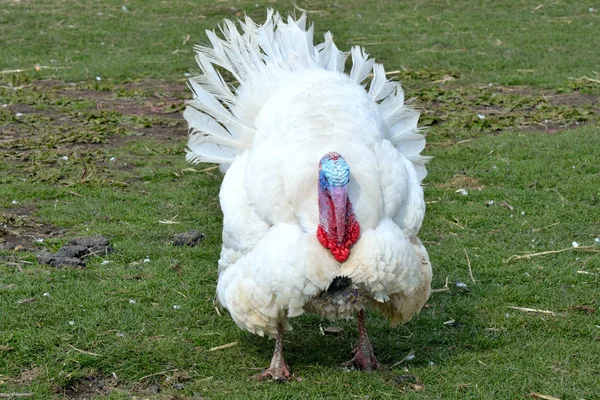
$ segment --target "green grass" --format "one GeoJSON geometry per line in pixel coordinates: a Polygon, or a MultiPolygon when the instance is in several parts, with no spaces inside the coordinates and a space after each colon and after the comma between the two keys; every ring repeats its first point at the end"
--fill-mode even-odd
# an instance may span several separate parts
{"type": "Polygon", "coordinates": [[[423,3],[369,2],[297,2],[311,13],[318,35],[331,28],[341,48],[360,42],[390,70],[406,68],[398,75],[423,111],[423,124],[429,127],[427,154],[434,156],[424,190],[429,207],[421,233],[434,266],[434,288],[450,288],[433,294],[426,309],[405,326],[392,328],[376,314],[368,317],[369,334],[380,360],[389,367],[414,350],[415,358],[387,370],[370,374],[343,371],[338,364],[348,359],[358,333],[352,321],[327,322],[311,315],[296,318],[285,345],[287,361],[302,381],[279,386],[247,379],[269,363],[273,342],[239,330],[227,315],[219,316],[213,306],[222,221],[218,201],[220,174],[201,165],[190,171],[183,157],[187,128],[175,115],[181,107],[183,73],[192,65],[191,45],[203,40],[203,30],[232,15],[231,6],[262,19],[265,5],[289,11],[292,3],[218,2],[142,2],[7,2],[0,15],[3,30],[1,70],[46,66],[69,68],[1,74],[0,107],[0,211],[1,241],[19,234],[31,246],[54,251],[73,237],[98,234],[108,236],[115,251],[106,257],[91,257],[85,269],[55,268],[37,263],[34,251],[0,251],[0,393],[31,392],[36,399],[91,397],[99,379],[111,390],[107,398],[327,398],[486,399],[525,398],[534,392],[563,399],[592,399],[600,397],[600,312],[600,243],[600,134],[597,116],[599,85],[592,81],[569,81],[600,68],[592,37],[598,36],[598,13],[578,3],[498,2],[423,3]],[[179,248],[170,244],[174,234],[196,228],[207,236],[196,248],[179,248]],[[321,336],[319,326],[343,327],[341,336],[321,336]],[[563,249],[567,251],[514,260],[514,255],[563,249]],[[508,307],[524,307],[553,311],[555,315],[522,312],[508,307]],[[238,344],[216,352],[210,348],[234,342],[238,344]],[[62,235],[48,236],[47,230],[66,229],[62,235]],[[468,291],[456,287],[455,282],[466,282],[468,291]],[[160,394],[151,393],[153,385],[161,385],[160,394]],[[39,82],[50,77],[67,82],[39,82]],[[475,281],[470,279],[467,252],[475,281]],[[440,83],[446,75],[456,80],[440,83]],[[467,197],[455,192],[466,188],[467,197]]]}
{"type": "MultiPolygon", "coordinates": [[[[589,76],[600,69],[600,59],[596,56],[590,41],[600,33],[600,14],[592,3],[572,2],[541,3],[536,0],[500,2],[495,1],[461,2],[442,1],[420,2],[400,2],[392,0],[359,2],[353,1],[335,3],[315,0],[297,2],[298,6],[310,11],[309,17],[316,25],[315,37],[321,38],[326,29],[333,31],[339,48],[346,49],[353,44],[360,44],[391,68],[400,69],[451,69],[479,82],[507,85],[537,84],[549,87],[568,86],[570,77],[589,76]]],[[[177,1],[130,2],[104,0],[92,2],[48,1],[31,2],[3,0],[4,6],[0,18],[2,28],[0,70],[33,68],[36,64],[57,69],[43,69],[35,75],[40,78],[53,77],[70,80],[102,79],[119,81],[136,78],[180,79],[192,67],[192,45],[205,41],[204,29],[213,29],[222,18],[242,16],[243,11],[260,21],[265,17],[264,7],[274,7],[283,12],[295,10],[291,1],[177,1]]]]}

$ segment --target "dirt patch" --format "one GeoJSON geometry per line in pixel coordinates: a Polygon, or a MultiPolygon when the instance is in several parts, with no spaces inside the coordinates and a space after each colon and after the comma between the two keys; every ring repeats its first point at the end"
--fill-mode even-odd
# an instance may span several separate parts
{"type": "Polygon", "coordinates": [[[33,251],[37,248],[36,243],[42,242],[49,237],[58,237],[64,235],[66,231],[42,222],[32,214],[35,212],[36,208],[32,206],[18,206],[20,207],[5,209],[0,209],[0,250],[29,251],[33,251]]]}
{"type": "Polygon", "coordinates": [[[160,83],[156,81],[109,86],[95,87],[85,84],[66,84],[55,81],[41,81],[15,88],[0,87],[0,95],[4,104],[0,107],[0,171],[0,182],[26,178],[28,181],[70,185],[76,182],[84,183],[125,185],[124,179],[114,180],[114,169],[129,169],[133,163],[121,157],[117,163],[112,157],[113,149],[120,148],[129,143],[147,139],[167,145],[162,151],[183,153],[187,139],[187,125],[181,114],[185,107],[184,99],[191,97],[183,84],[160,83]]]}
{"type": "Polygon", "coordinates": [[[434,85],[428,85],[420,88],[413,93],[423,111],[420,121],[421,126],[431,127],[432,134],[458,139],[462,139],[512,130],[556,132],[582,125],[599,123],[600,101],[599,96],[575,92],[561,93],[529,87],[473,87],[434,85]]]}
{"type": "Polygon", "coordinates": [[[34,381],[44,374],[44,370],[38,367],[34,367],[23,371],[17,376],[13,377],[8,377],[0,375],[0,377],[5,378],[5,381],[0,380],[0,384],[6,382],[12,385],[24,387],[29,386],[34,381]]]}
{"type": "Polygon", "coordinates": [[[96,398],[101,396],[103,397],[108,395],[112,392],[126,392],[119,388],[119,382],[113,377],[92,376],[71,380],[68,384],[63,387],[55,387],[53,392],[62,394],[65,398],[70,399],[83,400],[96,398]]]}
{"type": "Polygon", "coordinates": [[[445,190],[457,190],[462,189],[481,190],[485,187],[476,178],[470,177],[466,175],[461,174],[459,175],[455,175],[448,181],[435,186],[439,188],[445,190]]]}
{"type": "MultiPolygon", "coordinates": [[[[0,95],[7,106],[0,109],[0,167],[13,176],[27,179],[33,182],[46,182],[67,184],[92,182],[103,184],[127,184],[127,178],[114,179],[114,170],[128,171],[134,164],[125,159],[113,164],[112,150],[143,138],[169,144],[165,152],[184,152],[188,131],[182,112],[191,94],[184,81],[174,83],[150,80],[113,85],[104,81],[72,84],[56,81],[39,81],[16,88],[0,88],[0,95]]],[[[429,129],[432,135],[458,141],[511,130],[558,132],[570,127],[599,122],[600,97],[577,92],[561,93],[525,87],[461,87],[457,81],[451,85],[434,84],[428,85],[421,82],[411,95],[417,97],[417,104],[424,109],[419,125],[429,129]]]]}
{"type": "Polygon", "coordinates": [[[3,137],[0,141],[0,151],[5,150],[19,156],[24,151],[45,148],[65,151],[71,148],[81,150],[120,145],[139,136],[148,137],[162,141],[178,141],[184,144],[187,134],[187,126],[182,115],[185,106],[184,101],[191,97],[183,84],[161,83],[156,81],[124,84],[111,86],[91,87],[85,84],[66,84],[55,81],[41,81],[20,87],[19,90],[2,89],[0,93],[6,103],[0,110],[0,131],[3,137]]]}
{"type": "Polygon", "coordinates": [[[28,105],[24,104],[13,104],[15,105],[8,106],[7,109],[15,113],[16,114],[36,114],[41,112],[41,111],[28,105]]]}
{"type": "Polygon", "coordinates": [[[36,367],[31,369],[23,371],[15,380],[17,384],[22,386],[29,385],[35,380],[42,375],[43,375],[44,371],[42,368],[36,367]]]}
{"type": "Polygon", "coordinates": [[[591,94],[584,94],[576,92],[570,92],[572,93],[556,94],[549,94],[545,96],[550,104],[557,105],[564,105],[579,106],[590,105],[596,112],[600,111],[600,96],[595,95],[591,94]]]}
{"type": "Polygon", "coordinates": [[[504,93],[522,96],[540,96],[546,100],[549,104],[556,105],[567,105],[578,106],[589,105],[596,109],[596,111],[600,111],[600,96],[597,95],[581,93],[577,91],[562,93],[557,93],[550,90],[546,90],[522,86],[516,86],[514,87],[496,87],[496,91],[499,93],[504,93]]]}
{"type": "Polygon", "coordinates": [[[191,95],[185,80],[180,82],[170,82],[150,79],[142,81],[129,82],[118,84],[88,83],[65,83],[61,81],[53,80],[44,80],[36,81],[33,85],[41,90],[50,91],[55,91],[61,93],[75,93],[78,91],[88,92],[89,91],[106,95],[103,97],[113,97],[116,93],[122,97],[128,94],[143,97],[148,97],[153,96],[159,98],[172,97],[170,98],[189,99],[191,95]]]}
{"type": "MultiPolygon", "coordinates": [[[[54,392],[63,396],[67,399],[76,400],[81,400],[94,399],[107,396],[112,393],[116,394],[120,394],[129,398],[146,398],[172,400],[203,399],[197,395],[191,397],[183,395],[162,393],[164,387],[156,383],[139,382],[132,385],[127,385],[117,379],[115,374],[110,376],[92,375],[83,378],[73,379],[62,387],[58,386],[54,387],[54,392]]],[[[186,386],[179,381],[165,382],[164,389],[171,390],[183,390],[186,386]]]]}
{"type": "Polygon", "coordinates": [[[152,80],[148,81],[126,83],[112,86],[100,85],[91,88],[89,84],[77,84],[65,85],[55,81],[45,81],[36,83],[34,87],[42,89],[49,88],[53,96],[71,99],[84,100],[95,104],[96,110],[109,110],[128,115],[158,117],[175,120],[183,120],[182,113],[185,107],[184,101],[191,98],[191,93],[185,84],[165,82],[152,80]]]}

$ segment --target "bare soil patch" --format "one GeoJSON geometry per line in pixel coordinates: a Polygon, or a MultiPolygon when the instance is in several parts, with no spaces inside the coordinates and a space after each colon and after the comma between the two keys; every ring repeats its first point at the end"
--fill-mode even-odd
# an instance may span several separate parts
{"type": "Polygon", "coordinates": [[[418,99],[415,104],[424,110],[420,121],[422,126],[431,127],[432,134],[459,140],[478,137],[484,134],[494,134],[506,131],[544,132],[553,133],[580,126],[599,122],[600,104],[600,97],[575,91],[565,93],[528,87],[465,87],[454,84],[449,86],[441,85],[430,85],[419,88],[414,94],[418,99]]]}
{"type": "Polygon", "coordinates": [[[549,104],[556,105],[570,105],[575,106],[590,105],[598,111],[600,111],[600,96],[597,95],[581,93],[576,91],[563,93],[557,93],[550,90],[546,90],[522,86],[516,86],[512,87],[497,87],[496,90],[500,93],[506,93],[523,96],[541,96],[547,100],[549,104]]]}
{"type": "MultiPolygon", "coordinates": [[[[114,375],[107,376],[97,375],[91,375],[83,378],[73,379],[62,387],[58,386],[54,387],[54,393],[61,394],[67,399],[74,400],[85,400],[108,396],[112,393],[119,394],[135,399],[137,398],[144,399],[150,398],[154,399],[175,400],[183,400],[192,399],[192,397],[174,394],[162,394],[163,386],[154,382],[138,382],[132,385],[126,385],[114,375]]],[[[165,382],[166,386],[165,389],[170,389],[181,390],[185,386],[180,383],[165,382]]],[[[202,399],[202,397],[195,395],[193,399],[202,399]]]]}
{"type": "Polygon", "coordinates": [[[34,206],[18,206],[20,207],[0,209],[0,250],[28,251],[32,251],[37,248],[36,243],[41,242],[50,237],[60,237],[67,231],[42,222],[33,215],[36,209],[34,206]]]}
{"type": "Polygon", "coordinates": [[[446,190],[471,189],[472,190],[483,190],[484,185],[480,183],[477,179],[466,175],[461,174],[459,175],[454,175],[449,181],[436,185],[438,188],[446,190]]]}
{"type": "Polygon", "coordinates": [[[71,380],[68,384],[63,387],[55,387],[54,389],[55,393],[61,393],[66,399],[84,400],[107,396],[112,392],[126,392],[118,388],[119,382],[113,377],[106,377],[91,375],[90,376],[83,378],[71,380]]]}
{"type": "Polygon", "coordinates": [[[34,367],[34,368],[22,371],[22,373],[15,380],[17,384],[22,385],[28,385],[30,384],[44,373],[43,369],[38,367],[34,367]]]}
{"type": "Polygon", "coordinates": [[[101,146],[119,146],[128,141],[140,137],[150,138],[161,141],[172,141],[181,142],[183,147],[187,133],[187,127],[181,113],[185,107],[184,99],[188,98],[185,85],[181,84],[154,81],[90,88],[80,84],[66,84],[56,81],[40,81],[19,88],[21,92],[5,91],[7,95],[16,94],[4,107],[4,121],[0,120],[0,151],[7,149],[27,150],[34,147],[47,144],[57,149],[92,149],[101,146]]]}

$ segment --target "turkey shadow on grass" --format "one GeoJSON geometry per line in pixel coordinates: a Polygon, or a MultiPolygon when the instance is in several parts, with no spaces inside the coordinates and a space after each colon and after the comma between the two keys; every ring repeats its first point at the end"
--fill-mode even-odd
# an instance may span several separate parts
{"type": "MultiPolygon", "coordinates": [[[[427,308],[405,325],[391,327],[385,318],[370,312],[367,317],[367,330],[376,355],[381,363],[388,369],[395,364],[393,370],[407,366],[427,366],[432,362],[437,365],[444,365],[456,355],[467,352],[481,352],[504,346],[506,340],[497,332],[488,330],[484,319],[473,305],[482,294],[470,293],[447,294],[445,299],[432,299],[427,308]],[[457,296],[468,296],[473,300],[466,303],[462,301],[452,304],[453,300],[458,300],[457,296]],[[398,363],[413,352],[415,357],[398,363]],[[453,321],[448,315],[461,316],[453,321]]],[[[355,319],[351,320],[328,321],[317,316],[305,315],[290,321],[294,329],[284,335],[284,356],[291,370],[300,374],[309,367],[320,366],[342,370],[341,364],[349,359],[358,339],[358,331],[355,319]],[[324,328],[334,326],[344,329],[340,335],[323,335],[320,330],[320,326],[324,328]]],[[[250,352],[257,360],[262,360],[265,368],[269,365],[275,341],[248,334],[242,339],[246,347],[245,351],[250,352]]]]}

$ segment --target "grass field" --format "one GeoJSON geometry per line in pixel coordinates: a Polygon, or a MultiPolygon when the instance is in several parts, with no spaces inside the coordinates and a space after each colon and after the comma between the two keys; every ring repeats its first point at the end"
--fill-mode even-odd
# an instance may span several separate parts
{"type": "Polygon", "coordinates": [[[0,398],[69,399],[105,398],[196,399],[288,398],[429,399],[600,399],[600,78],[596,39],[600,34],[600,13],[592,3],[524,1],[499,2],[309,1],[198,1],[98,2],[0,0],[0,361],[0,398]],[[291,369],[304,379],[283,385],[253,381],[248,378],[269,364],[273,342],[239,330],[226,314],[218,315],[213,305],[221,223],[218,195],[221,175],[209,165],[187,166],[184,157],[187,129],[181,115],[188,94],[184,74],[193,68],[192,45],[204,41],[204,29],[213,29],[220,20],[247,14],[261,21],[268,6],[283,12],[305,8],[318,37],[332,29],[339,49],[359,44],[395,73],[422,114],[422,125],[429,128],[427,154],[434,156],[424,187],[428,209],[421,235],[433,261],[435,290],[426,308],[407,325],[393,328],[375,314],[367,318],[375,351],[388,369],[369,374],[341,369],[358,337],[354,321],[328,322],[312,315],[293,319],[294,331],[286,336],[286,356],[291,369]],[[36,261],[40,251],[55,251],[75,237],[105,235],[115,252],[86,258],[86,268],[56,268],[36,261]],[[174,247],[173,235],[194,229],[205,234],[196,247],[174,247]],[[342,327],[341,335],[321,335],[321,327],[342,327]]]}

